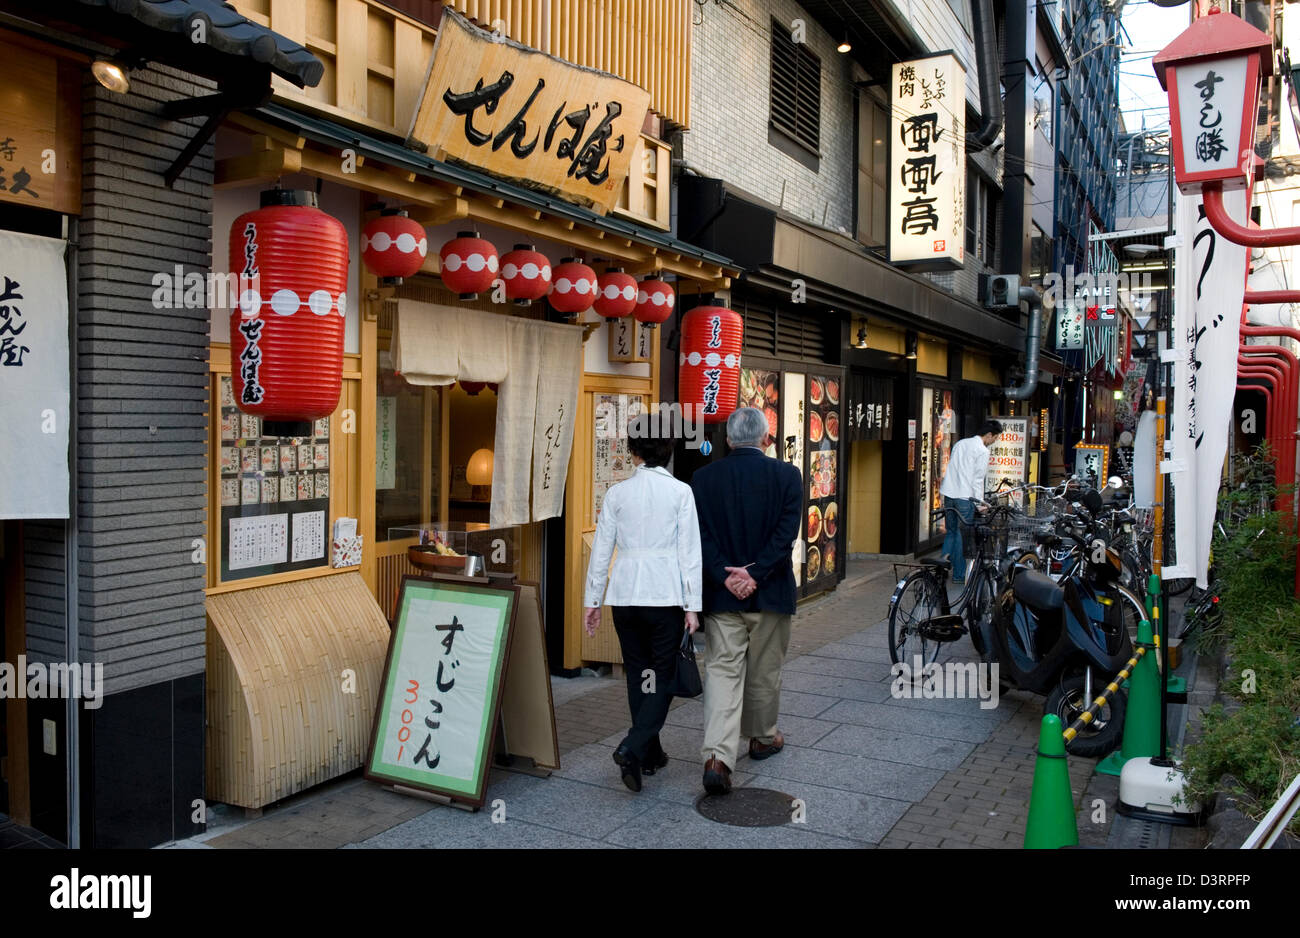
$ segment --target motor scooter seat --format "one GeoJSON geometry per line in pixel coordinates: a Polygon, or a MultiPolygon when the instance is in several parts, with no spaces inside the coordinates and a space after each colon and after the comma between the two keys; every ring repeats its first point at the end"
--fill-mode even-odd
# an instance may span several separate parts
{"type": "Polygon", "coordinates": [[[1050,577],[1040,572],[1032,570],[1025,570],[1016,576],[1013,587],[1015,598],[1033,609],[1041,611],[1059,610],[1063,608],[1065,595],[1064,589],[1050,577]]]}

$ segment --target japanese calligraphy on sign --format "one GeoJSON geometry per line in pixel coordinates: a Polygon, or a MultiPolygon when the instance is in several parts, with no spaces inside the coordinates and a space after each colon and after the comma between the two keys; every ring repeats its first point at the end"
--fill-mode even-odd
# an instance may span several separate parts
{"type": "Polygon", "coordinates": [[[890,261],[928,269],[951,269],[963,266],[965,243],[965,71],[954,55],[949,54],[897,63],[892,68],[892,94],[889,247],[890,261]]]}
{"type": "Polygon", "coordinates": [[[448,7],[439,29],[426,86],[411,129],[410,139],[441,151],[440,157],[466,163],[491,173],[606,212],[617,202],[649,104],[649,93],[617,76],[578,66],[482,30],[448,7]]]}
{"type": "Polygon", "coordinates": [[[409,576],[403,581],[365,777],[447,795],[472,804],[482,805],[490,752],[504,679],[505,654],[517,604],[517,588],[437,582],[409,576]]]}
{"type": "Polygon", "coordinates": [[[22,46],[0,42],[0,53],[7,66],[0,75],[0,201],[75,214],[80,211],[80,91],[75,67],[22,46]]]}
{"type": "Polygon", "coordinates": [[[1178,121],[1174,125],[1180,128],[1182,165],[1178,173],[1178,180],[1184,192],[1196,189],[1205,181],[1219,178],[1227,189],[1246,185],[1246,171],[1251,168],[1250,153],[1238,153],[1244,120],[1254,120],[1255,91],[1247,95],[1250,69],[1247,55],[1189,63],[1179,66],[1176,72],[1178,121]]]}

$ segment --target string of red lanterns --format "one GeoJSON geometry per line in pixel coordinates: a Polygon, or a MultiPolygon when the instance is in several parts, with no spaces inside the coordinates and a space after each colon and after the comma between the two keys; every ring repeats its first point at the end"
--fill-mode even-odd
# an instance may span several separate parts
{"type": "MultiPolygon", "coordinates": [[[[593,308],[601,317],[613,319],[634,315],[639,322],[652,327],[667,320],[672,314],[676,298],[672,287],[656,276],[639,282],[620,268],[610,268],[598,276],[590,266],[575,258],[565,258],[553,269],[548,258],[531,244],[516,244],[506,255],[498,257],[496,247],[473,231],[466,231],[444,244],[440,252],[442,282],[462,299],[473,300],[501,278],[507,300],[526,305],[545,296],[557,311],[577,315],[593,308]]],[[[389,210],[366,225],[362,239],[362,258],[368,269],[390,286],[419,271],[428,252],[424,228],[401,211],[389,210]]]]}

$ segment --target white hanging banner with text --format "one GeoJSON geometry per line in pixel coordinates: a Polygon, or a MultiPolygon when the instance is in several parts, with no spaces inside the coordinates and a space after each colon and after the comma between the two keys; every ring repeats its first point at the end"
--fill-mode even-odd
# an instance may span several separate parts
{"type": "MultiPolygon", "coordinates": [[[[1163,567],[1164,578],[1196,577],[1198,587],[1204,589],[1218,492],[1231,422],[1236,382],[1240,316],[1244,292],[1248,250],[1225,239],[1209,224],[1199,195],[1179,195],[1175,230],[1181,242],[1175,256],[1174,336],[1175,358],[1171,428],[1172,451],[1167,465],[1174,488],[1176,564],[1163,567]]],[[[1241,225],[1247,222],[1246,190],[1226,191],[1223,196],[1226,212],[1241,225]]]]}
{"type": "Polygon", "coordinates": [[[888,250],[890,262],[920,269],[953,269],[963,267],[965,243],[966,173],[965,145],[966,71],[953,54],[942,54],[893,64],[891,78],[891,116],[888,250]]]}
{"type": "Polygon", "coordinates": [[[0,479],[0,519],[65,519],[69,517],[69,366],[67,282],[64,259],[67,242],[0,230],[0,479]]]}

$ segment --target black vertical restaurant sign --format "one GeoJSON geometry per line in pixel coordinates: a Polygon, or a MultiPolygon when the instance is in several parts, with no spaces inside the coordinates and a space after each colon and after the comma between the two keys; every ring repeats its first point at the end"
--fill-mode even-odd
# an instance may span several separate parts
{"type": "Polygon", "coordinates": [[[616,76],[567,62],[476,27],[449,7],[444,7],[425,87],[411,128],[410,141],[427,146],[436,157],[468,164],[504,178],[607,212],[618,200],[649,105],[649,93],[616,76]]]}
{"type": "Polygon", "coordinates": [[[892,440],[893,426],[893,379],[872,377],[861,373],[852,373],[847,381],[846,408],[843,420],[846,439],[853,441],[892,440]]]}

